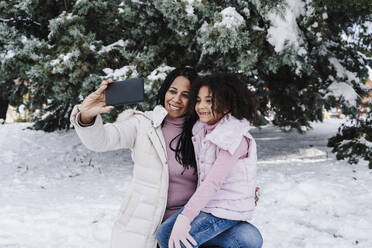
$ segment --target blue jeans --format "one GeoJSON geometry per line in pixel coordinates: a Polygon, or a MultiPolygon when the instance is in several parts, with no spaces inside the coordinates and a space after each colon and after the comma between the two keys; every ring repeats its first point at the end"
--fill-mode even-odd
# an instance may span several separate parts
{"type": "MultiPolygon", "coordinates": [[[[262,237],[257,228],[248,222],[223,219],[216,217],[211,214],[203,212],[201,212],[191,223],[190,235],[194,238],[198,245],[192,247],[215,247],[217,246],[223,248],[261,248],[263,242],[262,237]]],[[[182,212],[183,208],[170,217],[160,225],[156,233],[156,237],[160,248],[168,248],[168,242],[174,224],[178,215],[182,212]]],[[[180,244],[182,248],[186,247],[182,244],[180,244]]]]}

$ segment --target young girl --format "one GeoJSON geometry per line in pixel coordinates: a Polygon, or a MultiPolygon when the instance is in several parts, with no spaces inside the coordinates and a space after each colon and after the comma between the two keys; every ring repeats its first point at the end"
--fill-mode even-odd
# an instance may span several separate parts
{"type": "Polygon", "coordinates": [[[193,141],[198,173],[198,188],[186,205],[163,223],[158,229],[156,234],[160,248],[200,247],[212,246],[225,247],[261,247],[263,242],[259,231],[247,221],[252,217],[255,204],[256,172],[256,144],[249,132],[250,127],[249,122],[255,118],[257,104],[254,97],[243,82],[235,75],[226,73],[217,73],[198,79],[194,86],[190,106],[194,107],[199,119],[192,128],[193,141]],[[234,231],[236,227],[244,225],[247,230],[244,236],[234,231]]]}

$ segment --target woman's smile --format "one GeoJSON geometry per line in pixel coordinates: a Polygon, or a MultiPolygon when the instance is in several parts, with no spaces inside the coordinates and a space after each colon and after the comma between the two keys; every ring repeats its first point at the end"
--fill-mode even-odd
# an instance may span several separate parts
{"type": "Polygon", "coordinates": [[[190,81],[186,78],[182,76],[177,76],[170,86],[165,95],[164,104],[169,116],[173,118],[178,118],[184,116],[186,112],[189,101],[190,81]]]}

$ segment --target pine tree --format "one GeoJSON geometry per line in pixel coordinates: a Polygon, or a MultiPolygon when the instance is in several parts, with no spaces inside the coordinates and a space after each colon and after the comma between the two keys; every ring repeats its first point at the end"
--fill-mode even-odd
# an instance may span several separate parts
{"type": "Polygon", "coordinates": [[[34,62],[38,60],[38,55],[34,52],[40,47],[40,43],[34,39],[29,39],[18,31],[13,27],[8,27],[5,23],[0,23],[0,49],[1,53],[0,76],[0,99],[5,103],[3,107],[7,107],[7,103],[10,103],[16,106],[22,104],[22,96],[27,93],[28,89],[27,85],[28,79],[26,73],[32,66],[34,62]]]}
{"type": "MultiPolygon", "coordinates": [[[[312,121],[323,121],[322,111],[339,105],[345,114],[356,120],[359,115],[359,98],[369,90],[364,86],[364,79],[368,77],[367,66],[371,66],[372,5],[362,0],[251,0],[245,1],[237,0],[221,1],[187,0],[176,1],[172,0],[118,0],[108,1],[68,0],[22,1],[1,1],[0,7],[3,29],[0,39],[2,54],[6,54],[9,46],[22,57],[24,65],[11,75],[0,74],[0,85],[7,85],[7,90],[14,93],[13,79],[20,80],[31,96],[27,106],[33,111],[40,108],[42,115],[36,119],[35,127],[50,131],[60,128],[69,128],[68,117],[73,106],[99,85],[101,80],[110,77],[116,80],[132,77],[144,77],[146,85],[146,101],[138,107],[143,110],[151,109],[155,103],[155,97],[162,78],[173,67],[191,65],[203,74],[212,71],[226,71],[238,73],[259,96],[260,104],[261,123],[265,122],[270,112],[274,111],[273,123],[285,129],[294,128],[301,132],[307,131],[312,121]],[[17,43],[6,38],[7,32],[17,37],[17,43]],[[26,37],[29,45],[23,46],[22,37],[26,37]]],[[[362,120],[357,126],[367,141],[371,142],[362,120]]],[[[106,120],[112,120],[124,108],[118,108],[113,114],[105,116],[106,120]]],[[[2,62],[13,68],[9,60],[1,58],[2,62]]],[[[12,93],[14,100],[20,96],[12,93]]],[[[371,158],[369,153],[364,159],[371,158]]]]}

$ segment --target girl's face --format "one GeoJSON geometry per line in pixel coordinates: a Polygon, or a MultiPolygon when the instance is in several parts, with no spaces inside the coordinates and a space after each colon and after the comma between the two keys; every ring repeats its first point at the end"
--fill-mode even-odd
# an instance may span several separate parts
{"type": "Polygon", "coordinates": [[[178,118],[184,116],[186,112],[189,101],[190,87],[190,81],[186,78],[182,76],[177,76],[170,86],[167,91],[165,95],[164,104],[165,108],[167,111],[169,116],[173,118],[178,118]]]}
{"type": "Polygon", "coordinates": [[[214,108],[212,111],[212,94],[208,86],[202,86],[199,90],[198,95],[196,101],[195,110],[199,117],[200,122],[206,123],[210,125],[212,125],[218,122],[223,116],[221,113],[217,113],[214,108]]]}

